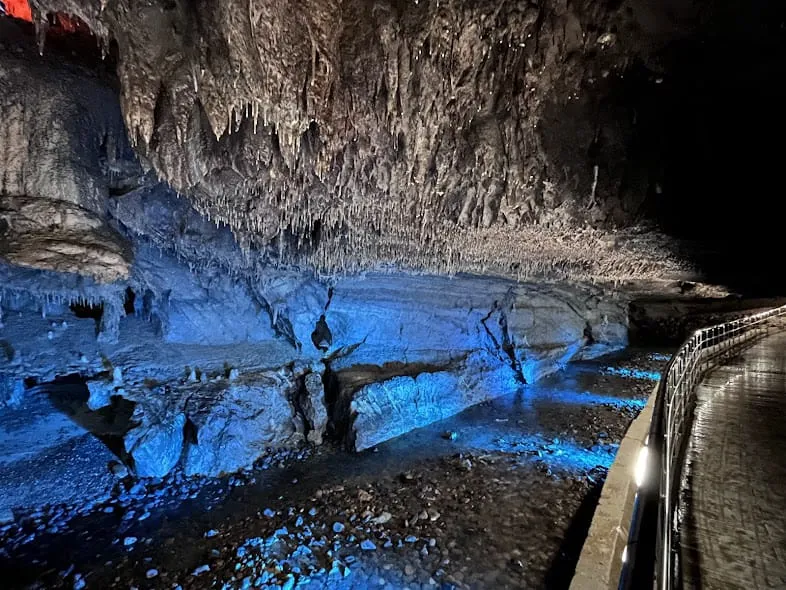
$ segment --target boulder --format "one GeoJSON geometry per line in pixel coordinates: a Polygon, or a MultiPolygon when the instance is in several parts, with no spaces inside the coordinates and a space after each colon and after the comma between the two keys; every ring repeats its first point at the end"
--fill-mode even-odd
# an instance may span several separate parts
{"type": "Polygon", "coordinates": [[[352,435],[356,451],[363,450],[412,430],[456,414],[468,407],[489,399],[514,392],[522,386],[515,371],[507,364],[485,351],[479,351],[453,367],[431,372],[423,372],[415,376],[400,376],[367,385],[356,392],[350,407],[350,411],[354,419],[352,435]]]}
{"type": "Polygon", "coordinates": [[[151,424],[146,421],[127,433],[124,441],[126,450],[133,459],[136,475],[144,477],[162,477],[168,474],[176,465],[182,453],[186,418],[182,412],[151,424]]]}
{"type": "Polygon", "coordinates": [[[187,474],[217,475],[232,472],[250,466],[270,448],[282,448],[293,445],[300,439],[295,426],[296,415],[287,395],[296,388],[295,381],[290,372],[266,372],[244,375],[236,382],[217,384],[199,388],[189,399],[185,409],[195,432],[195,440],[189,441],[184,454],[184,467],[187,474]]]}
{"type": "Polygon", "coordinates": [[[86,384],[89,394],[87,402],[89,409],[94,411],[110,405],[112,395],[116,395],[115,383],[102,380],[90,380],[86,384]]]}

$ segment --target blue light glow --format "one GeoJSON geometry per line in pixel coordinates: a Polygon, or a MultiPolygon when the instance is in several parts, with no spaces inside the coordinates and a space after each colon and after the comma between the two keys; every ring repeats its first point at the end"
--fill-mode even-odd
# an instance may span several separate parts
{"type": "Polygon", "coordinates": [[[606,367],[602,370],[604,374],[618,376],[628,378],[645,380],[658,381],[661,379],[661,373],[654,371],[647,371],[636,369],[612,367],[606,367]]]}
{"type": "Polygon", "coordinates": [[[649,359],[654,361],[663,362],[668,362],[671,358],[671,356],[667,354],[659,353],[652,353],[648,355],[649,359]]]}
{"type": "Polygon", "coordinates": [[[620,445],[614,444],[596,445],[588,449],[577,445],[571,441],[560,441],[560,444],[553,445],[540,457],[534,459],[545,462],[549,467],[569,471],[588,471],[599,466],[609,469],[620,445]]]}
{"type": "Polygon", "coordinates": [[[542,402],[547,401],[561,404],[580,405],[605,405],[620,408],[642,409],[646,404],[646,400],[622,398],[612,396],[596,394],[589,392],[578,392],[567,390],[560,391],[548,390],[534,398],[538,401],[542,402]]]}

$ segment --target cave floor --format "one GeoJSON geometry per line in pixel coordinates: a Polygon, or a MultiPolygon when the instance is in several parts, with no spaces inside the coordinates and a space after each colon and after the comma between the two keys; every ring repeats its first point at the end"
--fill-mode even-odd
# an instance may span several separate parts
{"type": "Polygon", "coordinates": [[[91,501],[18,512],[15,523],[0,526],[0,576],[4,587],[120,588],[293,587],[332,588],[567,588],[607,470],[627,426],[643,406],[667,358],[661,351],[629,349],[619,354],[570,365],[566,370],[512,395],[487,402],[356,455],[326,446],[267,457],[255,469],[222,478],[186,478],[177,472],[163,480],[118,479],[113,491],[91,501]]]}

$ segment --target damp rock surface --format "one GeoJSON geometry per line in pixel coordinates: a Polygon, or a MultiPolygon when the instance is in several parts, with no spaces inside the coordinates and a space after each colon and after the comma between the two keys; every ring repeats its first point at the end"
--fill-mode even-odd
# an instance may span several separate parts
{"type": "Polygon", "coordinates": [[[605,475],[626,428],[644,404],[669,356],[651,351],[628,351],[590,361],[581,361],[525,390],[485,402],[454,416],[354,455],[328,447],[266,456],[255,468],[222,478],[187,477],[179,470],[161,480],[122,478],[108,497],[81,504],[54,505],[36,510],[16,510],[14,523],[0,526],[0,569],[11,588],[37,582],[49,587],[70,588],[82,579],[87,587],[165,587],[202,588],[208,585],[235,587],[399,588],[403,587],[510,588],[567,587],[605,475]]]}
{"type": "MultiPolygon", "coordinates": [[[[447,277],[373,273],[327,281],[271,271],[272,286],[252,285],[220,274],[190,272],[178,258],[147,246],[138,249],[139,284],[124,291],[117,286],[96,286],[96,298],[72,300],[68,290],[35,294],[13,288],[4,292],[0,305],[5,310],[0,361],[1,413],[23,403],[28,391],[48,392],[65,378],[82,383],[79,416],[116,416],[117,457],[136,475],[162,478],[181,464],[188,474],[220,475],[250,466],[269,449],[292,449],[305,440],[320,445],[328,436],[342,441],[350,449],[361,450],[457,413],[477,403],[515,392],[574,361],[622,348],[626,343],[626,297],[594,286],[523,283],[478,276],[447,277]]],[[[0,266],[17,283],[32,272],[0,266]]]]}

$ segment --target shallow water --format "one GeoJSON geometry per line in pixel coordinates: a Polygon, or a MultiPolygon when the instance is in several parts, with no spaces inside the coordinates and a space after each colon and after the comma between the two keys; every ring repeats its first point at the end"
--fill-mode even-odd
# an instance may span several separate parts
{"type": "Polygon", "coordinates": [[[566,587],[606,471],[628,424],[643,406],[655,383],[656,372],[666,363],[663,351],[627,350],[609,357],[569,365],[567,369],[513,394],[480,404],[455,416],[407,434],[358,455],[324,447],[302,460],[286,460],[230,478],[187,480],[179,476],[127,490],[131,482],[121,482],[113,495],[91,506],[54,508],[4,527],[0,539],[0,573],[10,588],[37,584],[48,587],[203,587],[279,587],[370,588],[457,587],[461,588],[566,587]],[[417,513],[429,513],[425,519],[411,519],[417,513]],[[192,575],[202,565],[210,570],[192,575]],[[337,521],[344,530],[332,529],[337,521]]]}

